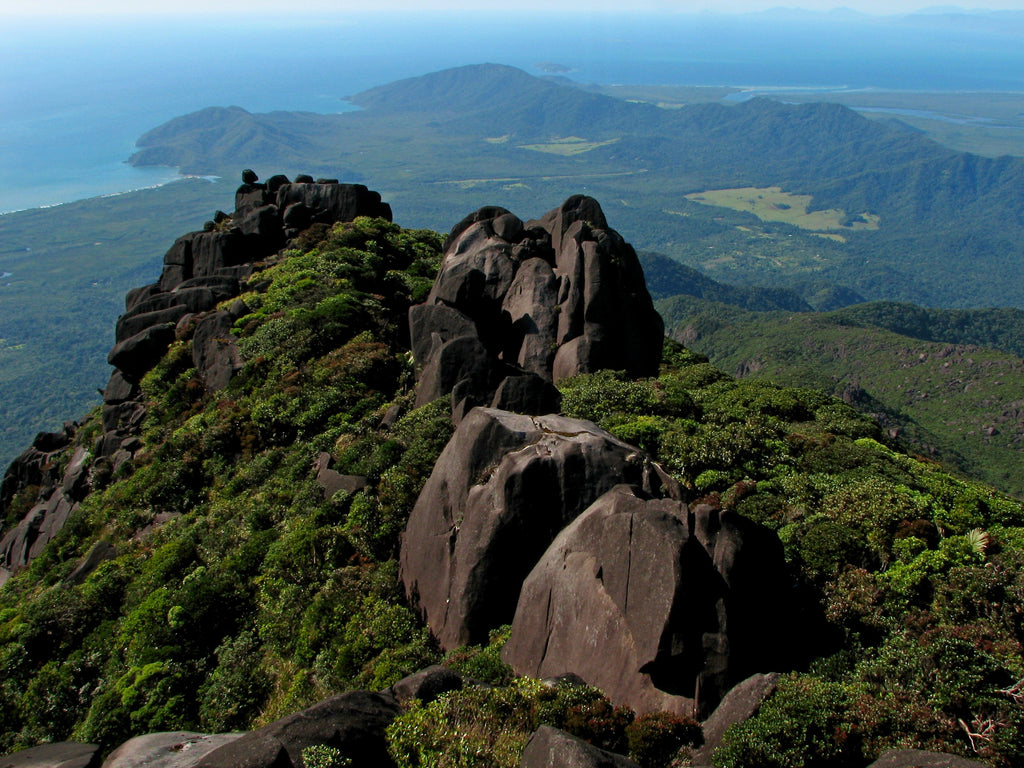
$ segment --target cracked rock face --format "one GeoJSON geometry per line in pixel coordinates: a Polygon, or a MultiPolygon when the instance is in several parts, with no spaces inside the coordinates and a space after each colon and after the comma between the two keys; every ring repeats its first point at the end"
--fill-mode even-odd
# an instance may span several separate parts
{"type": "Polygon", "coordinates": [[[590,422],[552,415],[537,417],[478,407],[465,417],[441,455],[414,508],[403,539],[401,554],[401,576],[407,593],[445,649],[486,642],[489,631],[512,620],[522,582],[560,531],[603,493],[619,483],[632,483],[653,496],[680,496],[680,487],[640,450],[622,442],[590,422]]]}
{"type": "Polygon", "coordinates": [[[597,201],[578,194],[540,219],[525,223],[501,207],[482,208],[455,226],[447,242],[444,261],[427,302],[410,310],[410,329],[415,360],[420,371],[417,405],[451,393],[456,421],[473,406],[499,407],[495,394],[505,379],[525,376],[513,388],[518,396],[510,409],[534,414],[557,410],[557,393],[551,385],[565,378],[606,368],[625,371],[632,376],[656,375],[661,355],[664,325],[652,305],[635,251],[607,223],[597,201]]]}
{"type": "Polygon", "coordinates": [[[784,612],[785,568],[782,547],[773,533],[736,514],[703,504],[693,508],[673,499],[654,499],[637,487],[621,485],[605,493],[562,531],[524,582],[503,659],[519,674],[544,678],[573,672],[604,691],[612,700],[640,711],[670,711],[687,715],[712,709],[731,686],[760,666],[776,664],[777,635],[770,629],[784,612]]]}

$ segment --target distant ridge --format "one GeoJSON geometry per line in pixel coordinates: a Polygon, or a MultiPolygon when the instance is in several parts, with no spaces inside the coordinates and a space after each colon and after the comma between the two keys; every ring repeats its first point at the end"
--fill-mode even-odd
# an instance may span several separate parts
{"type": "Polygon", "coordinates": [[[605,95],[584,91],[572,84],[558,83],[549,78],[538,78],[514,67],[497,64],[480,64],[455,68],[399,81],[362,92],[349,98],[352,103],[378,114],[429,112],[460,115],[459,119],[445,124],[459,132],[475,132],[485,125],[489,131],[527,135],[566,134],[585,130],[590,138],[610,132],[643,131],[662,123],[667,116],[665,111],[650,105],[630,103],[605,95]],[[472,116],[473,120],[467,123],[464,116],[472,116]]]}

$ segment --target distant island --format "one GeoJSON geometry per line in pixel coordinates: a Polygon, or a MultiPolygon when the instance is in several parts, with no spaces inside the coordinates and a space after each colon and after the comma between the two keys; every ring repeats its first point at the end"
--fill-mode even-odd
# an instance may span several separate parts
{"type": "Polygon", "coordinates": [[[561,64],[550,62],[542,62],[536,64],[535,67],[541,71],[553,74],[567,74],[573,71],[573,68],[561,64]]]}

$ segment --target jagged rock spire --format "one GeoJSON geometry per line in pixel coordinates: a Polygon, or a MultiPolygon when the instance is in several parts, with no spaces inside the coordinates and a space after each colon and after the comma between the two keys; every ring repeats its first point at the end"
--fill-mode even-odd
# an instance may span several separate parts
{"type": "Polygon", "coordinates": [[[472,406],[483,405],[536,414],[557,410],[557,395],[551,385],[575,374],[610,368],[638,376],[656,375],[661,355],[664,323],[653,307],[635,251],[609,226],[597,201],[578,194],[537,220],[525,223],[502,207],[484,207],[457,223],[448,239],[442,267],[427,302],[409,310],[413,351],[420,373],[417,401],[419,405],[452,392],[456,422],[472,406]]]}

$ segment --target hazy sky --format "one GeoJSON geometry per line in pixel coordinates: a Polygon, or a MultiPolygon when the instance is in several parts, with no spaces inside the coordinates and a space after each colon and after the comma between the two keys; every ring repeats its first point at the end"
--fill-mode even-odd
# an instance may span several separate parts
{"type": "MultiPolygon", "coordinates": [[[[250,14],[257,12],[294,14],[305,12],[349,13],[363,11],[479,9],[481,4],[476,0],[358,0],[202,0],[99,0],[0,0],[0,15],[90,15],[105,14],[128,15],[167,13],[188,14],[244,11],[250,14]]],[[[763,10],[775,7],[796,7],[814,10],[828,10],[842,6],[873,14],[905,13],[940,4],[969,9],[1024,10],[1024,0],[964,0],[954,3],[938,3],[925,0],[848,0],[844,3],[833,0],[634,0],[627,8],[682,12],[716,11],[721,12],[738,12],[763,10]]],[[[554,11],[577,9],[604,12],[622,11],[625,6],[621,0],[510,0],[509,9],[554,11]]]]}

